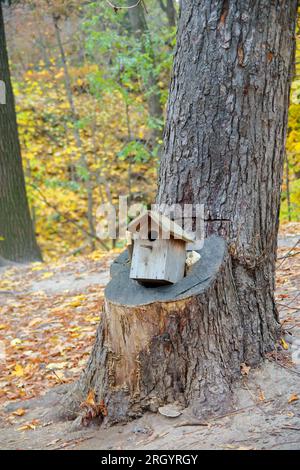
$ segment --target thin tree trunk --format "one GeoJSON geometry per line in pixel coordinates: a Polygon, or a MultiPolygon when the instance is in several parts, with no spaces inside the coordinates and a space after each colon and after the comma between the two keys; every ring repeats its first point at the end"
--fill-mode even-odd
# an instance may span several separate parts
{"type": "MultiPolygon", "coordinates": [[[[150,70],[147,82],[143,84],[147,95],[148,108],[150,116],[155,122],[162,121],[163,117],[163,112],[160,100],[160,92],[157,78],[154,72],[150,70]]],[[[142,51],[146,51],[145,41],[149,41],[151,44],[151,37],[145,16],[142,2],[132,8],[129,8],[129,16],[132,29],[137,39],[141,44],[142,51]]],[[[161,131],[155,128],[152,132],[153,139],[156,140],[161,137],[161,131]]],[[[136,5],[136,0],[127,0],[129,7],[136,5]]],[[[154,53],[152,49],[150,52],[154,64],[155,61],[154,53]]]]}
{"type": "Polygon", "coordinates": [[[285,176],[286,184],[287,202],[288,221],[291,221],[291,210],[290,191],[290,184],[289,165],[289,161],[288,156],[286,151],[285,156],[286,154],[285,162],[285,166],[286,172],[285,176]]]}
{"type": "Polygon", "coordinates": [[[90,172],[87,160],[84,154],[83,147],[79,131],[76,126],[76,123],[78,118],[72,91],[70,75],[69,72],[65,53],[62,41],[58,20],[54,14],[53,17],[53,21],[55,29],[56,37],[61,57],[61,59],[64,71],[65,83],[65,87],[70,108],[73,124],[73,132],[76,145],[80,154],[80,163],[86,173],[86,178],[85,185],[87,196],[88,205],[87,210],[87,216],[89,228],[89,231],[92,235],[90,242],[91,248],[94,249],[94,239],[96,235],[93,212],[94,207],[92,181],[91,182],[90,172]]]}
{"type": "Polygon", "coordinates": [[[0,104],[0,255],[5,258],[20,262],[39,260],[41,259],[41,254],[37,244],[30,215],[27,199],[18,133],[13,92],[11,83],[6,44],[4,26],[2,7],[0,1],[0,77],[4,81],[6,90],[6,104],[0,104]]]}
{"type": "Polygon", "coordinates": [[[159,4],[161,8],[166,14],[168,21],[169,26],[171,27],[175,27],[176,25],[176,15],[177,17],[176,11],[173,0],[166,0],[166,4],[165,5],[164,0],[159,0],[159,4]]]}
{"type": "MultiPolygon", "coordinates": [[[[34,202],[29,203],[29,207],[32,223],[34,232],[35,230],[36,232],[36,209],[34,203],[34,202]]],[[[30,164],[30,160],[26,159],[25,162],[25,175],[28,181],[31,182],[33,178],[32,177],[32,173],[30,164]]],[[[25,146],[26,148],[26,143],[25,146]]]]}
{"type": "Polygon", "coordinates": [[[274,281],[279,209],[293,56],[297,1],[265,0],[186,0],[182,5],[179,21],[178,40],[169,100],[165,137],[165,152],[161,163],[157,203],[205,204],[208,237],[201,252],[201,260],[185,278],[170,288],[149,289],[129,280],[128,255],[124,252],[112,268],[112,280],[106,289],[106,303],[94,348],[85,371],[68,400],[75,404],[86,398],[88,391],[93,388],[97,401],[101,404],[102,416],[114,422],[127,420],[140,415],[146,410],[156,411],[161,405],[175,401],[189,407],[198,417],[222,412],[229,406],[233,382],[239,377],[241,364],[257,365],[268,351],[273,349],[281,331],[274,299],[274,281]]]}

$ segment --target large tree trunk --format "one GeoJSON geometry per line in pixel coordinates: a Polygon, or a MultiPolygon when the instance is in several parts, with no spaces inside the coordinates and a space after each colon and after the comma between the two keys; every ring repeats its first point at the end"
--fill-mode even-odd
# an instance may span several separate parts
{"type": "Polygon", "coordinates": [[[184,0],[179,21],[178,43],[171,86],[165,135],[165,152],[161,163],[158,198],[158,203],[201,203],[205,205],[207,236],[200,261],[195,267],[196,285],[189,276],[182,281],[188,284],[179,294],[167,287],[169,298],[160,296],[157,289],[134,288],[126,273],[126,259],[106,290],[106,305],[93,352],[85,372],[76,388],[82,398],[90,388],[95,389],[97,400],[104,400],[109,419],[116,421],[139,415],[143,411],[176,400],[186,406],[191,405],[198,416],[224,409],[229,403],[232,383],[238,375],[240,364],[257,365],[268,351],[273,348],[281,331],[274,299],[274,278],[281,183],[293,56],[297,1],[245,0],[236,1],[184,0]],[[224,241],[224,250],[220,248],[220,236],[224,241]]]}
{"type": "Polygon", "coordinates": [[[11,83],[6,45],[2,7],[0,1],[0,78],[5,82],[6,92],[6,104],[0,104],[0,255],[5,258],[16,261],[27,261],[40,260],[41,256],[40,251],[37,245],[34,232],[27,200],[18,134],[13,92],[11,83]]]}
{"type": "Polygon", "coordinates": [[[165,150],[160,172],[158,203],[201,203],[205,205],[208,234],[217,233],[227,239],[233,263],[233,271],[243,318],[244,330],[243,346],[245,362],[256,365],[265,352],[273,347],[278,333],[278,317],[274,301],[274,278],[280,198],[290,85],[294,54],[294,35],[297,4],[295,0],[288,2],[264,0],[217,1],[184,1],[181,13],[178,36],[178,47],[176,53],[165,134],[165,150]]]}

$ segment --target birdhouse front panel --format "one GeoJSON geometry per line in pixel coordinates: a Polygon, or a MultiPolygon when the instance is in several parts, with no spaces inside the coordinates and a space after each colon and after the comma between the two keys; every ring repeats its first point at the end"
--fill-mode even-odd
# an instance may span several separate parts
{"type": "Polygon", "coordinates": [[[186,244],[184,241],[171,239],[167,240],[161,239],[150,240],[136,239],[134,243],[131,266],[130,278],[146,283],[155,284],[162,284],[175,283],[184,277],[186,254],[186,244]]]}

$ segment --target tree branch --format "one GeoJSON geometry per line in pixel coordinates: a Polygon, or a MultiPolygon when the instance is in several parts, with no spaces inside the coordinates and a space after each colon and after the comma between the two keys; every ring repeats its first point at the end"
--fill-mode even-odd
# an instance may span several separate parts
{"type": "Polygon", "coordinates": [[[41,191],[36,185],[29,183],[29,185],[35,189],[40,195],[42,200],[47,206],[56,211],[56,213],[62,217],[68,222],[72,224],[85,234],[90,238],[97,240],[103,248],[107,251],[109,251],[109,249],[105,243],[98,236],[91,233],[87,230],[80,226],[80,224],[75,220],[70,218],[58,210],[57,207],[49,202],[41,191]]]}

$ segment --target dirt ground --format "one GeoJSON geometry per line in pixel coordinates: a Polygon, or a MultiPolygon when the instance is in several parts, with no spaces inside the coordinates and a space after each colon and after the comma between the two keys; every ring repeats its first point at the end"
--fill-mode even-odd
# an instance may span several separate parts
{"type": "MultiPolygon", "coordinates": [[[[266,363],[264,366],[252,372],[238,384],[235,396],[235,409],[226,416],[212,419],[204,423],[197,423],[188,410],[184,410],[179,418],[169,418],[154,414],[149,414],[124,426],[116,426],[105,429],[96,425],[81,429],[73,429],[72,423],[51,421],[52,410],[59,400],[63,391],[62,387],[54,390],[41,399],[34,399],[25,405],[28,410],[26,421],[38,419],[40,424],[35,430],[19,431],[21,419],[17,425],[8,425],[2,417],[0,449],[84,449],[89,450],[164,449],[237,449],[241,450],[260,449],[300,449],[300,400],[289,402],[290,397],[299,390],[300,376],[274,363],[266,363]]],[[[10,414],[19,407],[20,403],[7,406],[5,411],[10,414]]]]}
{"type": "MultiPolygon", "coordinates": [[[[286,232],[280,236],[277,269],[277,286],[276,297],[285,334],[277,348],[268,358],[262,366],[254,370],[243,366],[240,381],[236,384],[232,409],[227,415],[212,418],[206,422],[196,422],[188,408],[177,418],[168,418],[159,414],[148,414],[126,425],[106,428],[93,424],[86,428],[78,428],[71,422],[56,422],[55,409],[69,385],[78,375],[82,365],[77,362],[86,359],[94,338],[91,332],[95,330],[97,321],[89,320],[88,326],[78,333],[72,324],[72,334],[67,351],[60,352],[65,362],[57,362],[58,368],[50,368],[52,379],[42,373],[54,359],[44,360],[35,367],[36,360],[34,344],[29,343],[33,365],[27,370],[25,365],[26,349],[29,345],[28,338],[19,332],[16,315],[21,311],[10,300],[23,294],[17,290],[25,289],[27,298],[33,296],[35,303],[31,306],[33,318],[32,323],[34,328],[40,327],[50,357],[53,337],[47,336],[49,324],[60,330],[65,327],[55,306],[55,320],[47,315],[47,327],[38,319],[43,315],[42,307],[52,315],[53,308],[49,303],[64,302],[66,318],[74,317],[74,309],[86,320],[87,312],[78,305],[80,295],[85,297],[88,311],[99,309],[100,296],[109,277],[107,260],[67,263],[57,269],[53,268],[50,276],[38,270],[33,273],[31,268],[25,267],[11,278],[5,293],[0,288],[0,339],[3,343],[17,347],[13,362],[1,366],[0,385],[3,393],[0,397],[2,404],[0,415],[0,449],[125,449],[275,449],[300,449],[300,345],[299,288],[300,256],[295,255],[300,247],[295,245],[299,237],[294,228],[291,234],[286,232]],[[76,350],[79,342],[88,343],[88,350],[76,350]],[[74,363],[65,373],[61,365],[68,361],[74,363]],[[36,293],[44,293],[40,301],[36,303],[36,293]],[[12,331],[17,331],[18,341],[12,331]],[[16,364],[19,354],[19,369],[16,364]]],[[[7,270],[2,269],[0,275],[4,276],[7,270]]],[[[20,323],[24,319],[21,312],[20,323]]]]}

